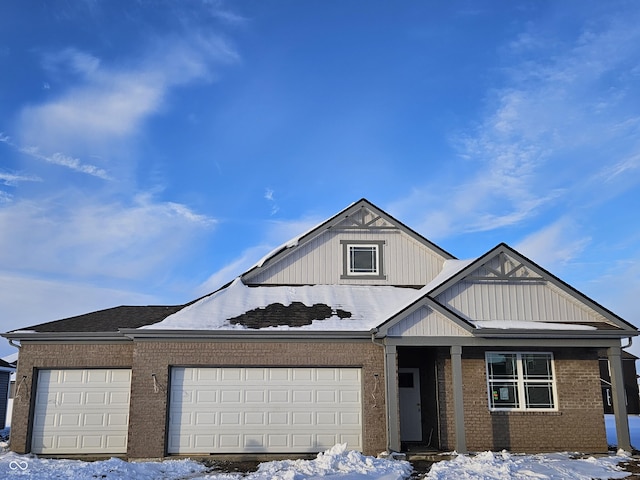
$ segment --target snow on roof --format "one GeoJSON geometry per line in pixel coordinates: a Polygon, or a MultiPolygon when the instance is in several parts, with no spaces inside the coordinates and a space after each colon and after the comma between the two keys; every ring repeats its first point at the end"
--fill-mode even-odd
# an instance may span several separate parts
{"type": "Polygon", "coordinates": [[[477,258],[470,258],[472,259],[459,260],[455,259],[445,260],[443,267],[439,274],[430,282],[421,290],[429,291],[432,290],[443,283],[447,280],[452,277],[477,260],[477,258]]]}
{"type": "Polygon", "coordinates": [[[495,320],[490,321],[470,321],[476,328],[483,329],[523,329],[546,330],[598,330],[595,326],[586,325],[575,323],[571,323],[527,321],[495,320]]]}
{"type": "Polygon", "coordinates": [[[332,317],[322,320],[315,320],[309,325],[294,327],[283,325],[267,328],[285,330],[293,328],[307,330],[342,331],[368,331],[377,326],[388,318],[390,314],[414,300],[418,291],[414,289],[388,286],[346,285],[277,286],[257,287],[249,287],[242,283],[241,278],[236,278],[228,287],[198,301],[167,317],[161,322],[141,327],[146,329],[223,330],[245,329],[245,326],[230,323],[229,319],[239,316],[249,311],[278,303],[287,306],[296,301],[310,307],[317,304],[327,305],[333,310],[332,317]],[[339,318],[337,308],[351,314],[350,318],[339,318]]]}

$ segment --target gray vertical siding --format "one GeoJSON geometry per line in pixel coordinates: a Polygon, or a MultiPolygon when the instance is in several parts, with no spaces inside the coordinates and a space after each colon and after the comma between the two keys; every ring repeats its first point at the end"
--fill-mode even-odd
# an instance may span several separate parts
{"type": "Polygon", "coordinates": [[[548,282],[498,281],[486,281],[482,282],[464,281],[453,286],[441,294],[437,299],[464,317],[476,320],[497,320],[563,322],[608,322],[606,318],[581,303],[554,285],[548,282]]]}
{"type": "Polygon", "coordinates": [[[0,371],[0,430],[6,426],[6,419],[8,399],[9,387],[10,376],[10,372],[0,371]]]}
{"type": "Polygon", "coordinates": [[[404,318],[390,329],[388,333],[389,336],[448,336],[471,336],[472,334],[455,323],[427,306],[421,308],[404,318]]]}
{"type": "Polygon", "coordinates": [[[380,285],[405,285],[409,286],[424,285],[433,279],[441,270],[445,259],[425,245],[399,230],[369,228],[361,230],[330,230],[299,248],[273,266],[268,267],[251,279],[252,283],[269,285],[284,284],[346,284],[350,283],[380,285]],[[384,241],[383,270],[386,277],[384,280],[368,279],[349,280],[340,278],[343,272],[343,256],[341,240],[384,241]]]}

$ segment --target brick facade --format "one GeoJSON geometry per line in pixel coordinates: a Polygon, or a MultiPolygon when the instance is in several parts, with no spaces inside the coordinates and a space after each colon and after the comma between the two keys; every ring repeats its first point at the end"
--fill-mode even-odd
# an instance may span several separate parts
{"type": "Polygon", "coordinates": [[[55,344],[33,343],[23,342],[19,355],[16,377],[16,395],[14,399],[12,418],[10,442],[10,448],[17,453],[26,453],[30,452],[29,431],[29,413],[36,387],[35,382],[37,369],[82,368],[107,368],[132,367],[133,347],[132,342],[90,344],[81,343],[55,344]]]}
{"type": "MultiPolygon", "coordinates": [[[[598,357],[595,349],[575,349],[552,350],[554,358],[558,399],[558,412],[489,412],[484,349],[463,349],[463,389],[467,446],[470,451],[499,450],[505,449],[515,452],[578,451],[589,452],[607,452],[607,446],[599,377],[598,357]]],[[[455,447],[455,432],[453,415],[446,412],[453,412],[453,404],[450,361],[445,355],[439,355],[438,372],[441,430],[441,448],[448,450],[455,447]]],[[[506,349],[490,349],[502,352],[506,349]]]]}
{"type": "MultiPolygon", "coordinates": [[[[337,342],[321,341],[291,342],[140,341],[106,344],[23,344],[17,372],[17,394],[14,401],[11,440],[11,449],[19,453],[29,453],[29,410],[36,387],[34,380],[38,368],[132,368],[128,449],[127,458],[160,458],[166,456],[166,436],[169,374],[171,366],[269,366],[362,367],[363,436],[364,454],[375,455],[387,448],[384,364],[383,348],[366,341],[351,341],[337,342]],[[155,389],[152,374],[158,380],[155,389]]],[[[560,349],[553,351],[559,407],[556,412],[490,412],[488,406],[484,349],[464,348],[462,365],[466,435],[469,451],[508,449],[515,452],[534,452],[575,450],[587,452],[606,452],[607,448],[599,381],[598,355],[595,349],[560,349]]],[[[440,449],[451,450],[455,445],[451,368],[448,349],[438,349],[436,355],[440,433],[440,449]]]]}
{"type": "Polygon", "coordinates": [[[63,345],[23,344],[17,378],[27,377],[23,385],[24,400],[15,402],[11,439],[11,449],[19,453],[27,453],[30,449],[28,437],[28,421],[35,368],[49,368],[132,367],[132,376],[127,457],[131,459],[142,458],[160,458],[166,455],[166,435],[169,370],[171,366],[265,366],[361,367],[362,371],[363,441],[365,454],[374,455],[385,450],[387,444],[385,415],[384,360],[383,349],[369,341],[354,342],[181,342],[142,341],[133,343],[106,345],[71,344],[63,345]],[[153,373],[156,377],[158,389],[154,389],[153,373]]]}

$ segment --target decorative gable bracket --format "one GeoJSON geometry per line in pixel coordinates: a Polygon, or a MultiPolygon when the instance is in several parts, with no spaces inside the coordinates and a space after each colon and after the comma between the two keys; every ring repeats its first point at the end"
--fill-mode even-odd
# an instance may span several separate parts
{"type": "Polygon", "coordinates": [[[491,281],[501,280],[504,281],[532,281],[539,282],[547,280],[532,269],[503,252],[500,253],[484,264],[467,277],[468,280],[491,281]]]}
{"type": "Polygon", "coordinates": [[[349,230],[376,229],[397,229],[398,227],[371,210],[363,206],[351,215],[347,216],[341,221],[332,228],[349,230]]]}

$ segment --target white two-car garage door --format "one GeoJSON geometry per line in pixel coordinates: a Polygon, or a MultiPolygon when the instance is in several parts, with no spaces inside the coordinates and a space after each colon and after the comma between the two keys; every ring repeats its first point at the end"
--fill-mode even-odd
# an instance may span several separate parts
{"type": "Polygon", "coordinates": [[[127,447],[131,369],[62,369],[60,370],[40,370],[38,374],[32,437],[32,452],[38,454],[117,454],[126,453],[127,447]]]}
{"type": "Polygon", "coordinates": [[[241,453],[297,453],[322,451],[338,443],[347,443],[349,449],[362,450],[362,425],[361,372],[358,368],[188,368],[172,368],[169,417],[168,453],[178,454],[241,453]]]}

